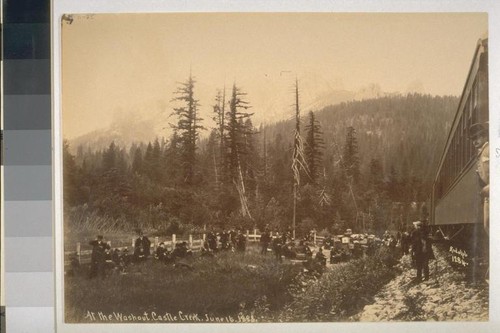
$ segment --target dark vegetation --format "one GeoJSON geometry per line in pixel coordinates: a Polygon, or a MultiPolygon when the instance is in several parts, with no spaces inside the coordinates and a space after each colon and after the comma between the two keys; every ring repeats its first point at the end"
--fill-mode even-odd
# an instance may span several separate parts
{"type": "MultiPolygon", "coordinates": [[[[213,107],[216,124],[206,140],[197,138],[202,129],[202,121],[197,114],[198,101],[194,97],[196,90],[195,81],[191,76],[173,95],[179,106],[173,113],[178,122],[172,124],[176,132],[169,138],[158,138],[151,142],[137,142],[128,147],[119,146],[112,141],[106,149],[83,146],[74,147],[64,144],[64,190],[66,231],[79,230],[130,231],[139,228],[151,233],[168,234],[200,231],[204,226],[258,228],[268,225],[273,229],[287,228],[291,225],[293,200],[292,191],[294,180],[292,169],[294,121],[286,121],[257,128],[251,122],[251,106],[242,90],[235,85],[227,97],[225,90],[218,94],[213,107]]],[[[427,210],[424,203],[429,196],[433,177],[458,98],[417,95],[385,97],[330,106],[310,114],[303,120],[302,131],[306,168],[301,170],[301,182],[298,188],[296,217],[298,234],[313,228],[339,234],[349,227],[355,232],[364,231],[378,233],[388,228],[397,228],[413,220],[426,216],[427,210]]]]}
{"type": "Polygon", "coordinates": [[[256,249],[251,248],[246,254],[226,252],[218,254],[214,257],[195,257],[186,261],[193,269],[177,268],[150,260],[130,267],[125,275],[114,272],[103,280],[88,280],[85,270],[74,276],[66,276],[65,300],[67,322],[87,322],[92,321],[85,315],[89,312],[109,314],[116,313],[141,315],[145,312],[160,314],[167,312],[176,314],[180,311],[186,314],[198,314],[199,318],[232,316],[236,319],[239,314],[250,316],[259,322],[348,321],[349,317],[371,302],[375,293],[397,273],[387,258],[395,254],[388,253],[376,255],[336,265],[322,274],[317,272],[304,270],[302,265],[288,262],[279,263],[272,255],[265,256],[258,254],[256,249]]]}
{"type": "Polygon", "coordinates": [[[348,321],[350,317],[359,311],[367,304],[371,303],[376,293],[398,273],[393,265],[397,260],[395,253],[389,252],[387,247],[381,247],[376,255],[370,256],[336,265],[330,270],[324,273],[318,280],[311,283],[297,293],[293,294],[293,300],[285,305],[278,317],[280,321],[314,322],[321,321],[333,322],[348,321]]]}
{"type": "Polygon", "coordinates": [[[252,251],[243,255],[239,253],[220,253],[215,257],[198,257],[188,261],[194,270],[185,269],[159,263],[152,260],[130,267],[126,275],[115,273],[102,280],[89,280],[85,273],[72,277],[66,277],[65,297],[67,313],[66,319],[71,322],[90,321],[84,318],[88,311],[110,313],[115,312],[141,314],[145,311],[160,314],[167,312],[175,314],[179,311],[220,317],[229,315],[236,316],[240,312],[249,313],[255,310],[255,306],[263,299],[267,300],[266,304],[274,313],[292,298],[286,290],[293,282],[301,267],[297,265],[279,263],[273,256],[263,256],[252,251]]]}

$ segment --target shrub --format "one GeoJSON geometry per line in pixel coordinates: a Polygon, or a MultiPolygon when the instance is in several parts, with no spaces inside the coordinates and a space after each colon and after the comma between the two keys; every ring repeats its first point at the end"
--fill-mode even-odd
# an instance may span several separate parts
{"type": "Polygon", "coordinates": [[[310,283],[295,295],[293,301],[286,305],[279,317],[279,321],[343,321],[358,311],[371,300],[378,290],[395,276],[396,270],[384,264],[377,255],[356,260],[335,266],[332,270],[325,273],[316,281],[310,283]]]}

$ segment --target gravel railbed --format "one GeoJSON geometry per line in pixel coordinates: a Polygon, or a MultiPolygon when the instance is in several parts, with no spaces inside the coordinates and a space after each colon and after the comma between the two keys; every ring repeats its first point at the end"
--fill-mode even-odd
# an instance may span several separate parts
{"type": "Polygon", "coordinates": [[[386,321],[487,321],[489,314],[489,286],[484,280],[474,284],[465,282],[463,274],[456,271],[450,266],[446,259],[446,252],[436,250],[436,260],[430,261],[430,280],[418,283],[414,282],[415,270],[411,268],[411,260],[408,255],[401,258],[399,265],[402,270],[401,274],[388,283],[375,297],[374,303],[365,306],[363,310],[351,319],[355,321],[369,322],[386,321]]]}

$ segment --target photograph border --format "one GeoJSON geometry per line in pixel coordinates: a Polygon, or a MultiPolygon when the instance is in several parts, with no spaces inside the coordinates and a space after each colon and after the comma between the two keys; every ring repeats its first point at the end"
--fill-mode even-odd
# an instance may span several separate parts
{"type": "MultiPolygon", "coordinates": [[[[500,323],[494,315],[500,313],[500,305],[498,295],[499,279],[494,279],[500,275],[499,265],[500,245],[494,238],[490,242],[490,309],[489,322],[480,323],[472,322],[438,322],[400,323],[388,322],[366,323],[279,323],[245,324],[218,324],[179,324],[175,323],[147,324],[64,324],[64,288],[63,284],[64,268],[64,251],[62,245],[63,234],[62,193],[62,170],[61,73],[61,18],[63,14],[112,13],[209,12],[376,12],[406,13],[411,12],[488,12],[490,54],[498,55],[500,51],[500,5],[492,1],[414,1],[408,0],[358,1],[346,1],[339,3],[328,1],[274,1],[209,1],[195,0],[191,1],[131,0],[93,0],[87,1],[53,0],[51,21],[52,41],[53,141],[53,191],[55,270],[55,320],[57,332],[103,332],[101,331],[135,332],[139,329],[144,332],[162,332],[166,329],[176,332],[204,332],[214,330],[256,332],[267,330],[283,332],[319,331],[327,329],[343,332],[363,332],[376,330],[385,332],[418,331],[435,328],[441,331],[466,332],[473,330],[488,331],[492,332],[500,328],[500,323]]],[[[489,56],[490,146],[494,157],[490,162],[490,166],[493,170],[491,178],[492,190],[490,207],[496,207],[499,197],[497,173],[499,169],[500,153],[499,143],[500,57],[489,56]]],[[[500,234],[500,227],[495,223],[500,213],[491,208],[491,238],[500,234]]]]}

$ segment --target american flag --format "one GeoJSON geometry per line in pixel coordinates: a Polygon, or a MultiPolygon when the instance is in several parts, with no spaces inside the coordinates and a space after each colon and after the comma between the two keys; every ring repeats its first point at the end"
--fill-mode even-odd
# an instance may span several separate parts
{"type": "Polygon", "coordinates": [[[303,141],[298,130],[295,130],[294,135],[294,143],[295,141],[293,156],[292,165],[292,169],[294,176],[294,181],[296,185],[300,185],[300,171],[303,170],[308,176],[309,171],[307,165],[305,161],[304,148],[303,141]]]}

